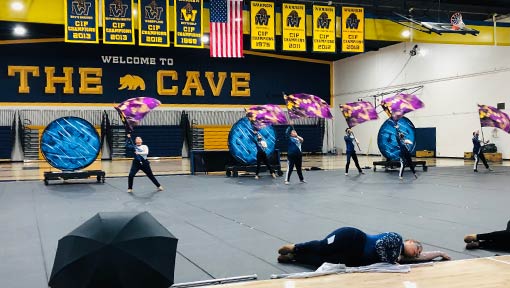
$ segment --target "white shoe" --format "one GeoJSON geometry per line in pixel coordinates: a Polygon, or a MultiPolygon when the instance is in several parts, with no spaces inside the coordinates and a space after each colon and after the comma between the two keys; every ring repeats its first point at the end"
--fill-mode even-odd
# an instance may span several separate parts
{"type": "Polygon", "coordinates": [[[157,191],[163,191],[164,189],[164,187],[163,186],[159,186],[158,188],[157,186],[157,191]]]}
{"type": "Polygon", "coordinates": [[[299,181],[304,184],[305,183],[307,183],[307,181],[303,180],[299,181]]]}
{"type": "Polygon", "coordinates": [[[400,180],[403,180],[403,177],[399,177],[400,180]]]}
{"type": "Polygon", "coordinates": [[[345,176],[348,176],[348,173],[345,173],[345,176]]]}
{"type": "Polygon", "coordinates": [[[289,185],[289,181],[285,181],[284,183],[285,185],[289,185]]]}
{"type": "Polygon", "coordinates": [[[132,189],[128,189],[127,192],[128,193],[133,193],[133,190],[132,189]]]}
{"type": "Polygon", "coordinates": [[[256,181],[257,180],[260,178],[257,174],[255,177],[256,181]]]}

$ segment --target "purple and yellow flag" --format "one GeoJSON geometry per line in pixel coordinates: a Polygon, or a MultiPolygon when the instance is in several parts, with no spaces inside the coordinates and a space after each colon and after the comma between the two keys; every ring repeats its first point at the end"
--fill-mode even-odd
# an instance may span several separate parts
{"type": "Polygon", "coordinates": [[[499,128],[503,130],[508,133],[510,133],[510,120],[509,116],[505,113],[496,108],[486,105],[478,105],[481,127],[494,127],[499,128]]]}
{"type": "Polygon", "coordinates": [[[149,97],[138,97],[129,99],[119,104],[120,105],[114,108],[118,111],[122,121],[126,127],[127,132],[130,133],[132,132],[134,127],[138,125],[148,112],[149,112],[161,104],[159,100],[149,97]]]}
{"type": "Polygon", "coordinates": [[[282,124],[286,124],[287,122],[286,116],[283,110],[277,105],[268,104],[266,105],[261,105],[253,106],[247,109],[246,110],[246,117],[251,121],[253,125],[256,129],[260,129],[268,125],[282,124]]]}
{"type": "Polygon", "coordinates": [[[316,118],[322,118],[331,119],[332,115],[329,106],[324,100],[317,96],[303,93],[297,93],[299,94],[284,95],[284,99],[285,99],[290,118],[295,119],[303,117],[316,118]]]}
{"type": "Polygon", "coordinates": [[[349,127],[350,128],[367,121],[374,120],[378,119],[378,115],[373,105],[369,102],[363,101],[353,102],[340,105],[340,108],[346,120],[349,127]]]}
{"type": "Polygon", "coordinates": [[[424,103],[414,94],[408,94],[400,93],[388,98],[382,100],[381,105],[385,106],[390,110],[391,116],[394,121],[397,121],[405,115],[405,114],[424,107],[424,103]]]}

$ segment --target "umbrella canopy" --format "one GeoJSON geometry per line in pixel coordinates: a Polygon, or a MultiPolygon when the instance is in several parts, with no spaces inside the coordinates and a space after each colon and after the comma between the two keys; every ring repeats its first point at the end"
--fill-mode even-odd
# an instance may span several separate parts
{"type": "Polygon", "coordinates": [[[110,213],[98,213],[66,236],[59,240],[57,251],[49,283],[49,287],[134,287],[170,287],[174,282],[174,271],[177,240],[172,234],[147,212],[114,212],[110,213]]]}
{"type": "Polygon", "coordinates": [[[332,116],[329,105],[322,99],[319,97],[314,95],[302,93],[297,93],[299,94],[284,95],[284,99],[285,99],[290,118],[295,119],[304,117],[315,118],[322,118],[331,119],[332,116]]]}
{"type": "Polygon", "coordinates": [[[122,121],[126,127],[126,130],[130,133],[132,132],[134,127],[137,126],[146,115],[149,112],[161,104],[159,100],[149,97],[138,97],[129,99],[121,103],[117,107],[113,107],[118,111],[122,121]]]}
{"type": "Polygon", "coordinates": [[[247,109],[246,110],[246,116],[252,123],[255,128],[259,130],[269,125],[286,124],[287,122],[286,116],[283,110],[277,105],[269,104],[264,105],[259,105],[253,106],[247,109]]]}
{"type": "Polygon", "coordinates": [[[376,110],[370,102],[362,101],[358,102],[346,103],[339,106],[346,120],[349,127],[350,128],[367,121],[379,119],[376,110]]]}
{"type": "Polygon", "coordinates": [[[400,93],[383,100],[382,101],[383,108],[388,109],[391,114],[391,116],[394,121],[398,121],[401,118],[406,114],[413,111],[424,107],[424,103],[415,95],[411,94],[400,93]]]}
{"type": "Polygon", "coordinates": [[[478,105],[479,109],[479,115],[480,119],[481,127],[496,127],[510,134],[510,117],[506,114],[498,109],[487,105],[478,105]]]}

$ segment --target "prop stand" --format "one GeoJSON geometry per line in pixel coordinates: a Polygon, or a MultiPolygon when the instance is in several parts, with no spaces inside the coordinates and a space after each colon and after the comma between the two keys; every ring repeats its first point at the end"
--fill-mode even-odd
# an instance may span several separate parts
{"type": "MultiPolygon", "coordinates": [[[[384,161],[374,161],[373,164],[373,169],[374,173],[376,170],[376,166],[380,166],[384,167],[385,171],[387,171],[390,169],[396,169],[400,168],[400,161],[398,160],[388,160],[384,161]]],[[[428,169],[427,164],[426,166],[426,161],[413,161],[413,165],[416,167],[418,166],[422,166],[423,171],[427,171],[428,169]]]]}
{"type": "Polygon", "coordinates": [[[81,171],[79,170],[77,171],[66,171],[54,172],[50,171],[44,172],[44,185],[48,185],[50,180],[60,180],[64,181],[70,179],[88,179],[92,177],[96,177],[96,183],[105,183],[105,171],[101,170],[85,170],[81,171]]]}

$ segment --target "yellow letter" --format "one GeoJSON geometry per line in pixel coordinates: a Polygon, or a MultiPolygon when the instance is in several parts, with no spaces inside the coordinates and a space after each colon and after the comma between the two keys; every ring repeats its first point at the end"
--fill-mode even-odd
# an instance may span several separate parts
{"type": "Polygon", "coordinates": [[[80,83],[79,94],[103,94],[103,87],[101,84],[102,68],[79,68],[80,78],[80,83]],[[92,84],[97,84],[96,86],[88,87],[92,84]],[[89,77],[90,74],[97,76],[95,77],[89,77]]]}
{"type": "Polygon", "coordinates": [[[72,85],[72,81],[73,67],[64,67],[63,69],[64,73],[64,77],[55,77],[54,75],[55,71],[55,67],[45,67],[46,77],[46,82],[45,93],[50,94],[56,94],[55,83],[60,83],[64,84],[63,93],[68,94],[74,94],[74,89],[72,85]]]}
{"type": "Polygon", "coordinates": [[[187,77],[185,87],[183,88],[182,95],[185,96],[191,96],[191,89],[196,89],[196,96],[204,96],[205,94],[199,79],[200,75],[200,71],[187,71],[186,75],[187,77]]]}
{"type": "Polygon", "coordinates": [[[15,76],[16,73],[20,73],[20,84],[18,90],[19,93],[26,93],[26,94],[30,93],[30,88],[28,85],[28,73],[32,73],[34,77],[39,77],[39,67],[35,66],[8,66],[8,76],[15,76]]]}
{"type": "Polygon", "coordinates": [[[232,72],[231,71],[232,85],[231,96],[249,97],[251,92],[249,85],[250,77],[250,73],[232,72]],[[241,90],[238,88],[246,88],[248,89],[243,89],[241,90]],[[240,79],[244,80],[245,81],[240,81],[240,79]]]}
{"type": "Polygon", "coordinates": [[[219,84],[215,85],[214,80],[214,72],[206,72],[205,75],[208,81],[210,87],[213,94],[213,96],[219,96],[221,92],[224,82],[227,76],[227,73],[225,72],[219,72],[218,75],[219,78],[218,83],[219,84]]]}
{"type": "Polygon", "coordinates": [[[178,75],[176,71],[174,70],[159,70],[157,73],[157,90],[159,95],[167,95],[174,96],[178,94],[178,86],[174,86],[173,85],[171,89],[168,89],[164,88],[164,77],[169,77],[173,80],[177,80],[178,79],[178,75]]]}

